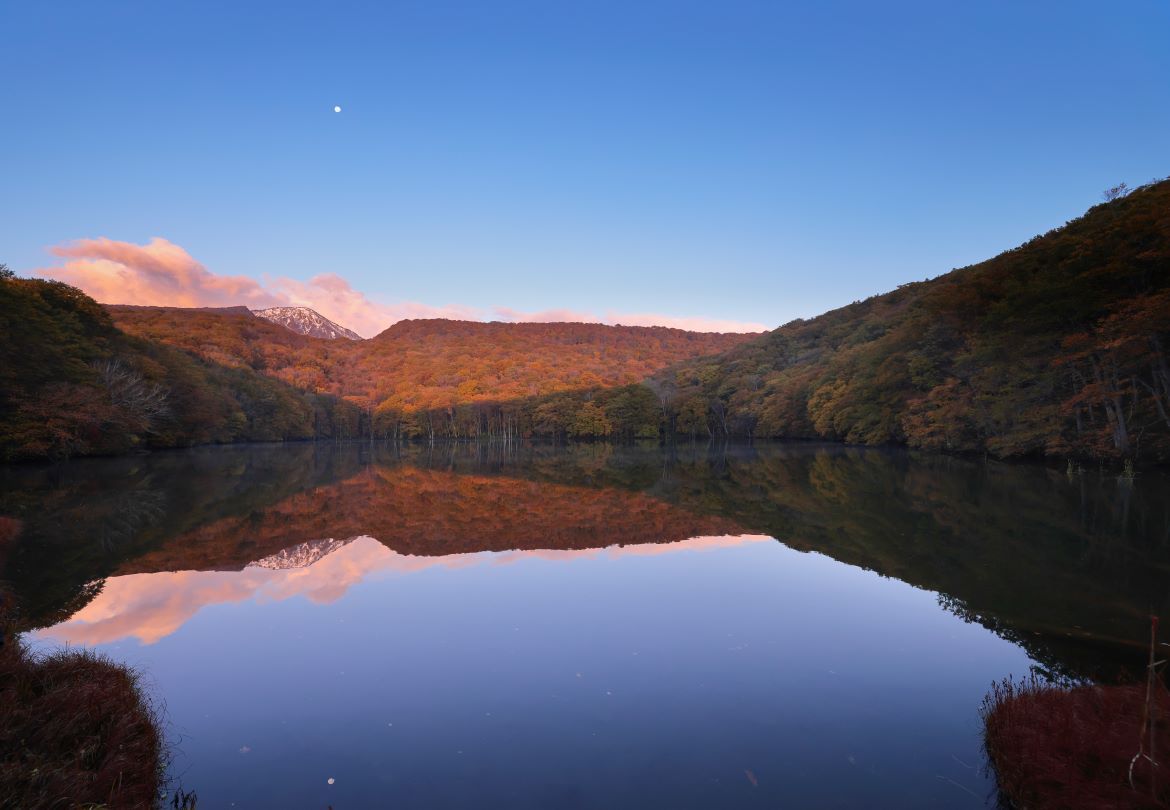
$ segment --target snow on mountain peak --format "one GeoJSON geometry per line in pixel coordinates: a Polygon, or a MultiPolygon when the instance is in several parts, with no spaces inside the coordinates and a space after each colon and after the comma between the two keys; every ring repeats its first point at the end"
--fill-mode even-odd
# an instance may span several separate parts
{"type": "Polygon", "coordinates": [[[343,338],[353,340],[362,340],[361,336],[350,330],[326,318],[311,308],[305,307],[273,307],[259,310],[252,310],[254,315],[284,327],[296,333],[313,337],[332,339],[343,338]]]}

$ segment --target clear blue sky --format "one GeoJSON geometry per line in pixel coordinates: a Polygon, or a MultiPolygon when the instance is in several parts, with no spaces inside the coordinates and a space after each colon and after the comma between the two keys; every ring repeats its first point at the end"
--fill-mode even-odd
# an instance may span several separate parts
{"type": "Polygon", "coordinates": [[[216,273],[306,277],[333,271],[376,298],[484,307],[671,313],[779,324],[985,258],[1078,215],[1118,181],[1135,185],[1170,174],[1170,2],[704,2],[279,2],[0,2],[4,46],[0,50],[0,259],[22,273],[53,263],[46,247],[86,236],[138,242],[165,236],[216,273]]]}

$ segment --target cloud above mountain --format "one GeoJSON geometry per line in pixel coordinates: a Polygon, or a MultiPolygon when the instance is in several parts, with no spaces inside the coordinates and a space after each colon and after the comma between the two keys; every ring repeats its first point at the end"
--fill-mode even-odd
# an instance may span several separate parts
{"type": "Polygon", "coordinates": [[[624,313],[608,309],[604,316],[564,309],[557,309],[528,313],[504,307],[495,307],[494,312],[500,320],[519,322],[553,322],[564,321],[632,326],[661,326],[699,332],[764,332],[768,327],[759,323],[689,316],[674,316],[651,313],[624,313]]]}
{"type": "Polygon", "coordinates": [[[81,240],[49,249],[52,254],[66,260],[62,265],[36,270],[38,275],[53,278],[80,288],[100,302],[154,306],[213,307],[243,305],[255,309],[277,306],[306,306],[368,338],[396,321],[408,318],[444,318],[475,319],[479,313],[469,307],[453,306],[436,307],[414,302],[380,303],[353,289],[343,277],[331,273],[319,274],[305,281],[284,277],[266,277],[263,283],[249,277],[219,275],[207,269],[181,247],[165,239],[155,238],[145,245],[102,238],[81,240]]]}
{"type": "MultiPolygon", "coordinates": [[[[398,321],[410,318],[445,318],[483,321],[488,313],[476,308],[455,304],[438,306],[406,301],[388,303],[377,301],[354,289],[340,274],[322,273],[305,281],[277,275],[260,281],[250,277],[220,275],[206,268],[180,246],[157,236],[144,245],[104,238],[83,239],[50,248],[50,253],[64,261],[59,265],[36,269],[35,274],[75,285],[102,303],[189,307],[245,306],[255,309],[277,306],[306,306],[368,338],[398,321]]],[[[647,326],[666,326],[697,331],[742,332],[764,331],[763,324],[706,318],[608,311],[603,315],[562,309],[528,313],[498,306],[490,312],[496,319],[520,322],[570,321],[647,326]]]]}

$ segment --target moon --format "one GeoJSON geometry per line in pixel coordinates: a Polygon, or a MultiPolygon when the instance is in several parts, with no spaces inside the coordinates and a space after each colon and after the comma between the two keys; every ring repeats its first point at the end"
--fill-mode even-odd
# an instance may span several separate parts
{"type": "Polygon", "coordinates": [[[340,113],[342,108],[339,106],[335,105],[332,110],[336,113],[340,113]]]}

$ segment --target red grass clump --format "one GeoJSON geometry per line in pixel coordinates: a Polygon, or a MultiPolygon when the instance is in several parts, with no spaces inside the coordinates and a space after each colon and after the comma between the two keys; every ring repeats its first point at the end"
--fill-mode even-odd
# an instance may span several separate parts
{"type": "Polygon", "coordinates": [[[112,808],[150,808],[157,804],[162,779],[164,750],[158,717],[140,687],[135,672],[88,651],[70,650],[34,657],[14,636],[0,632],[0,779],[0,808],[71,808],[97,806],[112,808]]]}
{"type": "MultiPolygon", "coordinates": [[[[1134,788],[1130,784],[1130,766],[1141,745],[1146,699],[1146,684],[1123,686],[1079,686],[1067,688],[1032,680],[1017,683],[1010,680],[995,685],[983,704],[986,749],[996,772],[1000,793],[1012,806],[1034,810],[1060,809],[1170,808],[1170,698],[1161,683],[1155,689],[1155,754],[1160,766],[1154,769],[1146,759],[1139,759],[1133,769],[1134,788]]],[[[1146,754],[1151,750],[1147,734],[1144,744],[1146,754]]]]}

